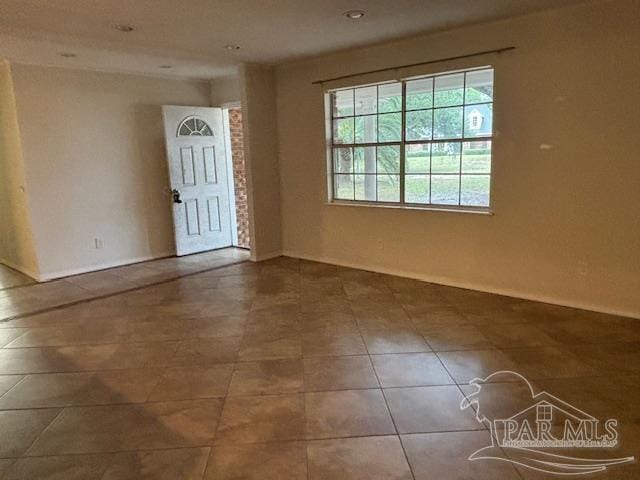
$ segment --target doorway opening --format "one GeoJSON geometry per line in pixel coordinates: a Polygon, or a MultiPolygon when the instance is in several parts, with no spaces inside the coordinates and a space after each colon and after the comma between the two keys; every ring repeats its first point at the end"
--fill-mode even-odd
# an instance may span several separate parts
{"type": "Polygon", "coordinates": [[[235,215],[233,184],[231,180],[231,161],[227,158],[223,112],[221,108],[173,106],[166,105],[162,108],[164,123],[168,165],[176,250],[176,256],[182,256],[232,246],[236,228],[232,219],[235,215]]]}
{"type": "Polygon", "coordinates": [[[244,153],[242,111],[239,104],[233,104],[223,107],[223,113],[227,152],[227,158],[231,159],[230,165],[231,175],[233,179],[233,186],[234,196],[232,203],[236,205],[232,210],[232,221],[235,225],[233,239],[233,245],[245,249],[250,249],[249,219],[248,210],[247,192],[246,169],[244,153]]]}
{"type": "Polygon", "coordinates": [[[173,218],[176,255],[180,256],[228,247],[250,248],[249,222],[247,192],[246,167],[244,155],[242,113],[239,105],[226,105],[222,107],[201,107],[163,106],[163,112],[173,218]]]}

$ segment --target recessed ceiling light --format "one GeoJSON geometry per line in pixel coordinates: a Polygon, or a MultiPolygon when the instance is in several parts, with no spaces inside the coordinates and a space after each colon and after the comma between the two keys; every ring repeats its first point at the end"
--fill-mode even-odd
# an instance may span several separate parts
{"type": "Polygon", "coordinates": [[[69,52],[63,52],[59,53],[59,56],[66,58],[73,58],[77,57],[77,54],[69,52]]]}
{"type": "Polygon", "coordinates": [[[112,28],[120,32],[128,33],[134,31],[135,29],[134,27],[128,24],[114,24],[112,28]]]}
{"type": "Polygon", "coordinates": [[[158,68],[161,69],[171,69],[172,67],[172,65],[159,65],[158,68]]]}
{"type": "Polygon", "coordinates": [[[226,44],[224,48],[228,50],[239,50],[240,48],[240,46],[239,45],[231,44],[226,44]]]}
{"type": "Polygon", "coordinates": [[[350,19],[360,19],[365,16],[365,12],[361,10],[351,10],[344,13],[344,16],[350,19]]]}

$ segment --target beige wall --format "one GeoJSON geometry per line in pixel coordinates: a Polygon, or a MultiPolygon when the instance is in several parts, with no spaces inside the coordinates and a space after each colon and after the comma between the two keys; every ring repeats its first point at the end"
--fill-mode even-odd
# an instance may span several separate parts
{"type": "Polygon", "coordinates": [[[245,65],[241,72],[241,93],[244,134],[244,148],[248,190],[249,224],[253,260],[261,260],[278,255],[282,249],[281,236],[280,183],[278,159],[275,76],[271,68],[252,65],[245,65]]]}
{"type": "MultiPolygon", "coordinates": [[[[640,5],[637,0],[619,0],[593,3],[345,52],[277,67],[277,78],[283,248],[286,254],[410,276],[455,285],[636,316],[640,316],[640,141],[638,129],[640,98],[640,5]],[[518,46],[514,52],[405,72],[415,74],[487,64],[495,65],[495,125],[497,133],[493,166],[493,216],[444,212],[325,205],[326,193],[323,90],[310,81],[355,72],[512,45],[518,46]]],[[[367,76],[350,81],[353,85],[390,77],[367,76]]]]}
{"type": "Polygon", "coordinates": [[[22,156],[22,151],[17,119],[14,91],[10,65],[6,62],[0,62],[0,262],[4,263],[20,270],[34,277],[38,277],[38,264],[31,227],[22,156]]]}
{"type": "Polygon", "coordinates": [[[13,64],[12,68],[34,232],[40,264],[40,274],[43,279],[171,254],[174,250],[171,211],[165,192],[168,182],[166,170],[163,127],[160,106],[166,104],[208,106],[210,101],[209,85],[205,82],[177,81],[146,77],[13,64]],[[103,240],[103,249],[94,248],[94,237],[103,240]]]}
{"type": "Polygon", "coordinates": [[[230,76],[218,78],[210,80],[211,96],[211,106],[224,106],[231,103],[239,103],[241,98],[240,76],[230,76]]]}

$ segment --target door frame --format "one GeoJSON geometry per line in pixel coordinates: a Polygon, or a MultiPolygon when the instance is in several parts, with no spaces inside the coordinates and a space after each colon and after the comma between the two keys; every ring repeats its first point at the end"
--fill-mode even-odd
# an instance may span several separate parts
{"type": "Polygon", "coordinates": [[[232,235],[232,244],[234,247],[238,247],[238,235],[237,216],[235,190],[235,179],[233,167],[233,158],[231,146],[229,115],[229,109],[234,108],[240,108],[240,102],[229,102],[221,105],[223,117],[223,125],[225,145],[225,151],[227,159],[227,172],[229,195],[230,214],[232,235]]]}

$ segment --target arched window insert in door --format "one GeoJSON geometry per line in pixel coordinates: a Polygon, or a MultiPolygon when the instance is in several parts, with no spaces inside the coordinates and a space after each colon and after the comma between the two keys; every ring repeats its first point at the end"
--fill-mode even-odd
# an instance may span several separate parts
{"type": "Polygon", "coordinates": [[[212,130],[206,122],[199,118],[191,116],[184,119],[180,124],[178,128],[178,136],[213,136],[212,130]]]}

